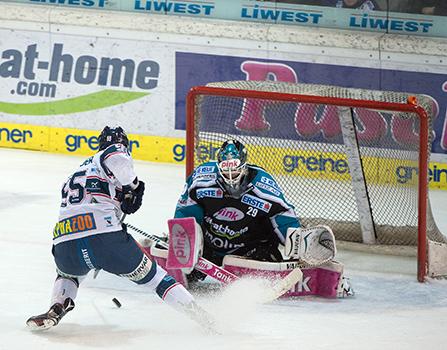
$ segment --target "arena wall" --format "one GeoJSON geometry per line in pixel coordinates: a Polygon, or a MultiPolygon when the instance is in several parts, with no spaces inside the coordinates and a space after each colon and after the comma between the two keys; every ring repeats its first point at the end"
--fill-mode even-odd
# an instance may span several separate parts
{"type": "Polygon", "coordinates": [[[214,81],[278,79],[292,82],[319,83],[382,90],[389,90],[428,94],[437,102],[438,114],[434,124],[436,136],[432,147],[433,155],[431,167],[442,174],[432,181],[431,187],[447,188],[447,135],[446,131],[447,53],[447,39],[403,35],[301,27],[295,26],[121,12],[2,3],[0,9],[0,146],[71,154],[88,155],[97,149],[97,133],[105,125],[123,125],[133,142],[133,154],[136,159],[177,163],[184,163],[185,133],[185,96],[190,87],[214,81]]]}

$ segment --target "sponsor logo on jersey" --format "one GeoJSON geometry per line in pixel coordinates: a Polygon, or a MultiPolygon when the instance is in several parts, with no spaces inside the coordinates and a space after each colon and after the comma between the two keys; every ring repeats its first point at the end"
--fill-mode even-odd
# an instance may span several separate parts
{"type": "Polygon", "coordinates": [[[53,239],[55,239],[66,235],[84,232],[96,229],[96,224],[92,213],[82,214],[73,216],[60,221],[55,225],[53,232],[53,239]]]}
{"type": "Polygon", "coordinates": [[[111,216],[106,216],[108,217],[104,217],[104,219],[106,222],[106,227],[110,227],[113,226],[113,221],[111,216]]]}
{"type": "Polygon", "coordinates": [[[241,202],[248,205],[259,209],[263,211],[268,213],[270,211],[272,204],[266,201],[251,195],[247,194],[246,194],[242,196],[241,202]]]}
{"type": "Polygon", "coordinates": [[[214,236],[214,235],[207,231],[205,231],[205,238],[209,241],[211,245],[219,249],[232,250],[243,247],[246,245],[243,243],[238,243],[236,244],[231,242],[227,239],[219,237],[214,236]]]}
{"type": "Polygon", "coordinates": [[[264,176],[261,177],[261,182],[276,189],[280,191],[281,189],[277,183],[273,180],[264,176]]]}
{"type": "Polygon", "coordinates": [[[272,187],[261,182],[256,182],[256,186],[274,194],[277,196],[280,196],[280,192],[272,187]]]}
{"type": "Polygon", "coordinates": [[[197,168],[195,173],[198,174],[200,174],[213,173],[215,169],[215,166],[201,166],[197,168]]]}
{"type": "Polygon", "coordinates": [[[212,216],[217,220],[228,221],[237,221],[241,220],[245,216],[243,212],[236,208],[232,207],[224,207],[226,208],[222,208],[212,216]]]}
{"type": "Polygon", "coordinates": [[[214,198],[223,198],[223,193],[222,189],[218,188],[205,188],[203,189],[198,189],[196,192],[197,198],[199,199],[207,197],[214,198]]]}
{"type": "Polygon", "coordinates": [[[203,174],[199,174],[194,176],[194,181],[204,181],[215,180],[217,177],[216,173],[207,173],[203,174]]]}
{"type": "Polygon", "coordinates": [[[224,225],[213,222],[212,218],[211,218],[207,216],[203,219],[209,224],[209,230],[216,235],[222,237],[224,237],[230,240],[240,236],[248,231],[248,227],[243,227],[242,229],[238,230],[234,230],[227,225],[224,226],[224,225]]]}

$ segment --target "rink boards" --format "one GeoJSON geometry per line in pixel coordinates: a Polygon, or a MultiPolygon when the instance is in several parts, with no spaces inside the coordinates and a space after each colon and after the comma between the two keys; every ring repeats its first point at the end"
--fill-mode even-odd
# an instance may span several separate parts
{"type": "MultiPolygon", "coordinates": [[[[276,175],[301,176],[311,178],[322,178],[337,181],[348,181],[350,177],[345,154],[337,152],[316,153],[307,147],[296,149],[286,145],[282,147],[252,146],[248,145],[249,151],[252,156],[251,162],[262,164],[268,170],[276,175]],[[270,163],[266,163],[256,157],[268,154],[274,154],[281,159],[270,163]]],[[[82,156],[90,156],[98,150],[98,131],[23,124],[0,123],[0,147],[25,149],[82,156]]],[[[129,134],[130,148],[134,159],[157,162],[185,164],[185,142],[184,138],[178,138],[133,134],[129,134]]],[[[363,161],[368,163],[366,167],[380,169],[377,173],[367,174],[370,181],[377,184],[412,185],[417,177],[417,164],[409,160],[390,161],[388,158],[368,156],[363,161]]],[[[447,189],[447,165],[432,161],[429,168],[430,188],[447,189]]],[[[201,147],[202,162],[214,159],[212,155],[219,145],[205,144],[201,147]]]]}

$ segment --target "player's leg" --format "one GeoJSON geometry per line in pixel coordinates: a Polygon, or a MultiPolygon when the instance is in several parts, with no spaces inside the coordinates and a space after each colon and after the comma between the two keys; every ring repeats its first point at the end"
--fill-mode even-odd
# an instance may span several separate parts
{"type": "Polygon", "coordinates": [[[28,327],[32,330],[42,330],[50,328],[58,324],[61,319],[70,311],[75,307],[74,301],[77,295],[80,281],[88,272],[91,268],[87,264],[82,256],[82,245],[76,241],[68,241],[53,247],[53,253],[57,269],[57,277],[54,283],[50,305],[50,309],[45,313],[35,316],[30,317],[26,322],[28,327]]]}
{"type": "Polygon", "coordinates": [[[98,262],[105,271],[127,278],[137,284],[145,286],[149,290],[156,293],[164,302],[176,309],[187,314],[193,319],[206,328],[211,329],[212,325],[206,313],[196,304],[192,295],[160,266],[145,255],[133,237],[126,232],[122,232],[110,233],[96,236],[90,241],[93,251],[102,251],[101,256],[97,256],[98,262]]]}

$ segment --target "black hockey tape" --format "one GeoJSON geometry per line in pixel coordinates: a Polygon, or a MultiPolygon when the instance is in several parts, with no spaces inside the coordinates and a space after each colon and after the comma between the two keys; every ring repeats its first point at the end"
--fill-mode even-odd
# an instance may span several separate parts
{"type": "Polygon", "coordinates": [[[112,300],[115,305],[119,308],[121,308],[122,304],[120,302],[117,298],[113,298],[112,300]]]}

